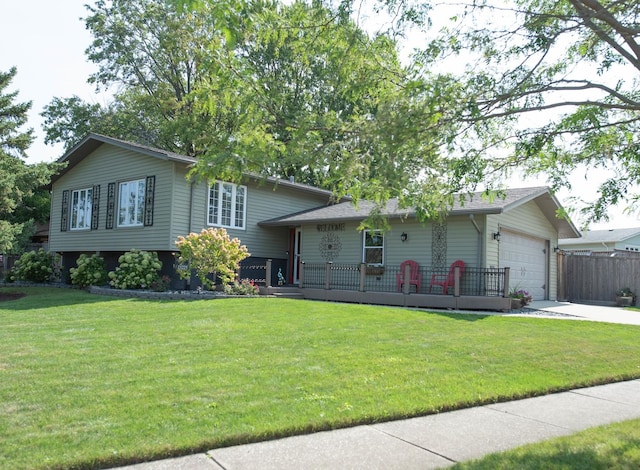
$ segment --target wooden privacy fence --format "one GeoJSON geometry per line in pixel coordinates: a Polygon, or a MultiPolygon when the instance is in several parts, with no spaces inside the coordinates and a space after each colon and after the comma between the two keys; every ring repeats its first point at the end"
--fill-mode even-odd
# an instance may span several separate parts
{"type": "Polygon", "coordinates": [[[592,253],[588,256],[568,253],[559,254],[558,299],[575,302],[614,304],[617,291],[628,286],[636,295],[640,294],[640,256],[634,253],[618,252],[610,252],[606,253],[592,253]]]}

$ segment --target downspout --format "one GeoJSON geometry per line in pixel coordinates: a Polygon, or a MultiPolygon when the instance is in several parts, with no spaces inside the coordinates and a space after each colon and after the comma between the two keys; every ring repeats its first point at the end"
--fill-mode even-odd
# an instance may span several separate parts
{"type": "Polygon", "coordinates": [[[482,232],[476,220],[475,219],[474,214],[469,214],[469,218],[471,222],[474,226],[478,234],[477,241],[477,267],[483,267],[482,258],[482,251],[483,245],[482,240],[482,232]]]}
{"type": "Polygon", "coordinates": [[[188,233],[192,233],[193,204],[193,199],[194,183],[192,180],[190,183],[189,210],[188,229],[188,233]]]}

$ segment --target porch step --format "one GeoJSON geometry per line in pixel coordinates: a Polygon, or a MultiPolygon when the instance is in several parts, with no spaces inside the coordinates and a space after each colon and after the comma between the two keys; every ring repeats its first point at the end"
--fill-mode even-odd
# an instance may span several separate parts
{"type": "Polygon", "coordinates": [[[281,287],[271,287],[261,287],[260,290],[261,295],[267,295],[284,298],[291,298],[304,299],[304,296],[298,287],[286,287],[288,286],[281,287]]]}
{"type": "Polygon", "coordinates": [[[271,294],[272,296],[282,298],[303,299],[304,299],[304,295],[303,294],[299,292],[295,293],[291,292],[292,293],[282,292],[276,292],[271,294]]]}

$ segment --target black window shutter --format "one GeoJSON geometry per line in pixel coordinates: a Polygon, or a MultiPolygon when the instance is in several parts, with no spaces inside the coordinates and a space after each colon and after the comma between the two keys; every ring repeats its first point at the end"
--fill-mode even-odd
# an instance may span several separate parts
{"type": "Polygon", "coordinates": [[[144,223],[144,226],[153,226],[154,205],[155,183],[155,176],[149,176],[146,178],[145,193],[144,223]]]}
{"type": "Polygon", "coordinates": [[[100,185],[95,185],[92,189],[92,197],[91,218],[92,216],[91,223],[91,230],[98,230],[99,214],[100,189],[100,185]]]}
{"type": "Polygon", "coordinates": [[[67,231],[68,227],[69,194],[69,190],[63,190],[62,195],[62,202],[61,219],[61,223],[60,230],[63,232],[67,231]]]}
{"type": "Polygon", "coordinates": [[[114,227],[115,206],[116,192],[116,183],[108,183],[107,199],[106,220],[106,229],[113,229],[114,227]]]}

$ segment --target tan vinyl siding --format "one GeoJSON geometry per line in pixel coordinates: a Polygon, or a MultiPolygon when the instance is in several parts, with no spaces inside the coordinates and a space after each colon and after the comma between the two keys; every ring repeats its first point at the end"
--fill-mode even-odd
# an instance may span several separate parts
{"type": "MultiPolygon", "coordinates": [[[[319,231],[317,226],[322,224],[310,224],[302,226],[302,261],[310,263],[322,263],[328,261],[323,257],[320,244],[325,236],[331,236],[334,240],[338,240],[340,244],[340,249],[336,256],[333,257],[333,262],[337,263],[352,264],[356,264],[362,262],[362,234],[357,229],[359,222],[344,222],[344,230],[319,231]]],[[[385,247],[385,257],[386,255],[386,245],[385,247]]]]}
{"type": "MultiPolygon", "coordinates": [[[[391,221],[392,228],[385,233],[384,250],[384,264],[388,266],[398,266],[407,259],[412,259],[424,266],[432,266],[432,223],[422,224],[414,220],[409,219],[403,221],[395,220],[391,221]],[[403,232],[407,233],[407,241],[403,243],[400,236],[403,232]]],[[[459,259],[470,265],[477,265],[478,233],[468,217],[453,217],[447,220],[447,266],[459,259]]],[[[357,229],[359,222],[345,222],[345,231],[336,231],[330,232],[339,239],[341,246],[340,254],[332,260],[337,263],[345,263],[349,264],[362,262],[363,236],[357,229]]],[[[327,261],[321,256],[320,245],[323,237],[327,232],[318,231],[317,224],[303,225],[302,252],[304,261],[314,263],[327,261]]]]}
{"type": "Polygon", "coordinates": [[[192,185],[186,178],[189,169],[184,165],[176,163],[174,165],[173,199],[171,206],[171,227],[168,242],[172,250],[176,248],[175,242],[179,236],[184,236],[193,231],[190,225],[190,216],[191,218],[190,206],[192,203],[192,185]]]}
{"type": "MultiPolygon", "coordinates": [[[[252,256],[257,257],[286,258],[289,247],[289,227],[261,227],[257,223],[301,211],[320,207],[328,203],[328,196],[300,191],[283,186],[279,186],[274,190],[273,185],[250,182],[245,184],[247,188],[246,199],[246,229],[225,228],[231,238],[237,237],[248,249],[252,256]]],[[[192,231],[198,232],[205,228],[211,227],[207,223],[208,197],[208,184],[199,183],[194,188],[192,215],[192,231]]]]}
{"type": "Polygon", "coordinates": [[[462,216],[458,217],[453,217],[447,220],[447,267],[457,260],[463,260],[466,265],[476,267],[483,261],[478,259],[479,241],[480,235],[476,229],[471,220],[468,216],[462,216]]]}
{"type": "Polygon", "coordinates": [[[60,252],[69,251],[124,251],[134,248],[153,250],[170,250],[170,224],[174,185],[173,172],[173,164],[158,158],[147,156],[106,144],[103,144],[91,154],[82,160],[70,171],[59,178],[53,186],[52,195],[51,227],[49,245],[51,250],[60,252]],[[154,216],[153,226],[143,227],[117,227],[117,195],[119,182],[145,178],[148,176],[155,176],[154,216]],[[98,230],[61,231],[62,194],[65,189],[71,191],[100,184],[99,217],[98,230]],[[116,183],[116,211],[113,229],[106,229],[107,201],[108,183],[116,183]]]}
{"type": "Polygon", "coordinates": [[[491,215],[487,217],[487,231],[486,236],[488,264],[498,266],[498,242],[492,239],[492,234],[502,229],[535,237],[549,242],[548,264],[549,268],[549,285],[548,294],[550,299],[555,299],[557,294],[557,257],[553,250],[558,241],[556,230],[542,212],[535,201],[531,201],[499,216],[491,215]]]}

